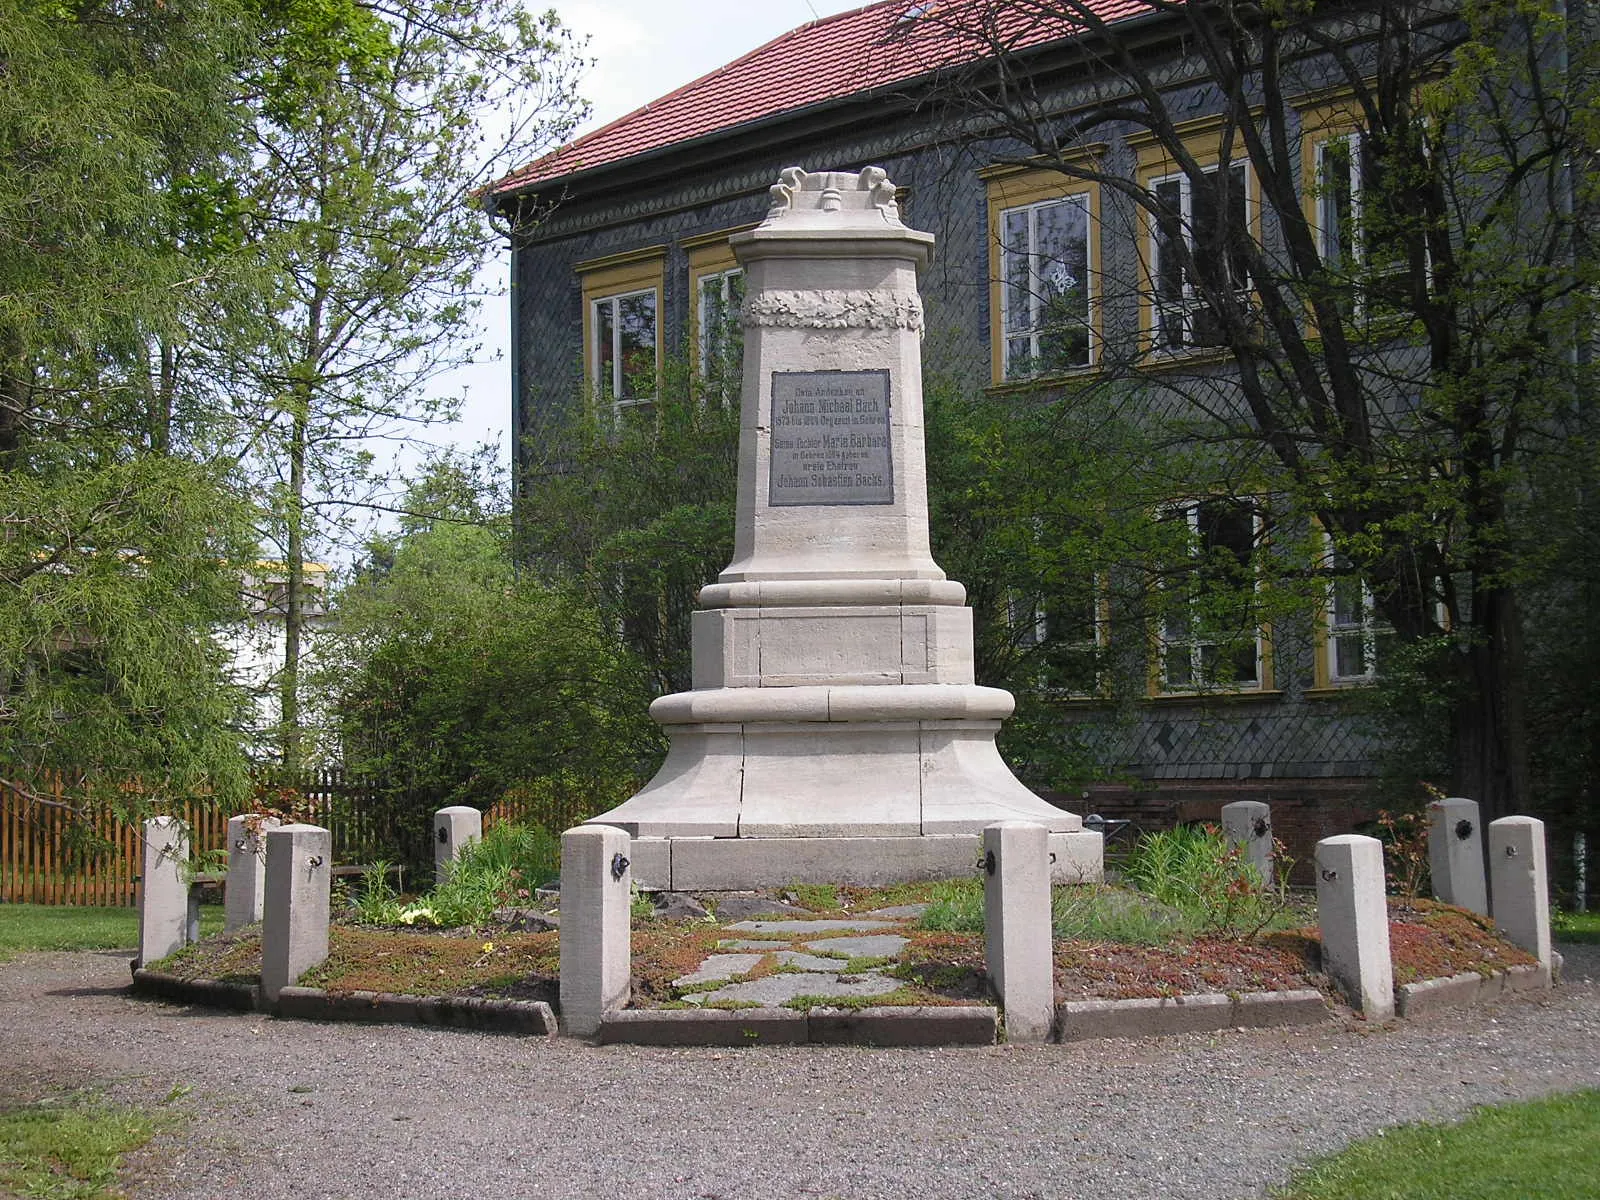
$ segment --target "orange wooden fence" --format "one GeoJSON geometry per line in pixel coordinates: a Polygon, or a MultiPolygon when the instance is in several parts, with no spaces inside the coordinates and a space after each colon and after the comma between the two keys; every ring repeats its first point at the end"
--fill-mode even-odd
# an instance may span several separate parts
{"type": "MultiPolygon", "coordinates": [[[[105,810],[93,811],[88,821],[0,784],[0,901],[60,905],[130,906],[136,902],[136,884],[141,865],[140,829],[105,810]]],[[[393,840],[393,824],[369,802],[370,788],[344,779],[338,771],[321,771],[303,777],[279,790],[281,795],[294,797],[294,818],[322,825],[333,831],[336,859],[341,862],[364,862],[395,855],[383,853],[393,840]]],[[[159,810],[186,820],[190,826],[192,853],[224,850],[228,813],[212,804],[192,803],[159,810]]],[[[59,782],[29,783],[34,796],[60,801],[59,782]]]]}

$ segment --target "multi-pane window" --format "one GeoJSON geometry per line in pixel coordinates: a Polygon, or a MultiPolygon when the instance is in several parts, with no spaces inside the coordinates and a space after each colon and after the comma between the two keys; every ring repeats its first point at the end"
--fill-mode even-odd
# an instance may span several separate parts
{"type": "Polygon", "coordinates": [[[1322,260],[1331,271],[1352,281],[1352,305],[1355,310],[1385,311],[1405,302],[1411,279],[1405,240],[1393,221],[1384,221],[1379,163],[1366,138],[1353,132],[1324,139],[1315,148],[1316,191],[1316,226],[1322,260]]]}
{"type": "Polygon", "coordinates": [[[1150,186],[1158,210],[1151,226],[1151,267],[1154,342],[1159,349],[1168,350],[1219,345],[1223,340],[1222,326],[1193,267],[1199,263],[1215,263],[1222,272],[1221,286],[1238,293],[1248,287],[1248,269],[1243,247],[1248,231],[1246,168],[1241,163],[1223,171],[1213,168],[1198,183],[1186,174],[1157,179],[1150,186]]]}
{"type": "Polygon", "coordinates": [[[1090,697],[1100,694],[1109,630],[1098,576],[1079,589],[1042,597],[1013,594],[1008,601],[1008,620],[1014,645],[1037,664],[1036,676],[1046,689],[1072,696],[1090,697]]]}
{"type": "Polygon", "coordinates": [[[657,363],[658,323],[657,292],[654,288],[600,298],[592,301],[591,324],[592,335],[591,358],[592,377],[600,397],[610,402],[619,416],[627,409],[649,405],[653,401],[657,363]]]}
{"type": "Polygon", "coordinates": [[[1323,665],[1326,682],[1332,684],[1369,682],[1378,675],[1385,652],[1393,637],[1393,630],[1378,613],[1371,590],[1345,557],[1336,552],[1330,552],[1329,565],[1331,577],[1326,614],[1325,659],[1323,665]]]}
{"type": "Polygon", "coordinates": [[[1003,290],[1004,378],[1011,379],[1050,374],[1090,364],[1094,353],[1090,316],[1091,297],[1090,220],[1088,195],[1079,194],[1001,211],[999,229],[1003,290]]]}
{"type": "Polygon", "coordinates": [[[1252,506],[1237,500],[1221,498],[1178,503],[1166,509],[1166,518],[1180,523],[1187,558],[1161,587],[1158,647],[1158,686],[1160,691],[1189,691],[1210,688],[1258,689],[1264,686],[1264,641],[1258,623],[1255,556],[1262,523],[1252,506]]]}
{"type": "Polygon", "coordinates": [[[742,372],[743,336],[740,314],[744,296],[745,272],[736,268],[698,276],[696,300],[699,374],[705,385],[705,396],[729,403],[737,403],[742,372]]]}

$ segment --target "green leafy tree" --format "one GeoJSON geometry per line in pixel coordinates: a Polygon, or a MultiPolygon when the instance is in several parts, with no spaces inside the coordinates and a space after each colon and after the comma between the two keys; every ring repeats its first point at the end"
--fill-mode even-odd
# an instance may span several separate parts
{"type": "Polygon", "coordinates": [[[1215,474],[1184,479],[1174,497],[1214,490],[1271,498],[1275,529],[1322,528],[1334,552],[1305,564],[1326,582],[1361,581],[1441,706],[1440,750],[1454,789],[1481,800],[1488,818],[1537,807],[1530,787],[1523,602],[1531,575],[1549,567],[1547,530],[1518,520],[1519,505],[1554,464],[1587,453],[1597,272],[1591,239],[1598,205],[1596,48],[1582,11],[1538,0],[1409,7],[1143,3],[1146,20],[1108,20],[1090,0],[981,1],[931,10],[920,21],[972,46],[972,63],[946,73],[932,101],[1004,160],[1099,185],[1110,219],[1159,243],[1159,264],[1133,295],[1103,288],[1107,312],[1141,303],[1154,327],[1106,345],[1105,374],[1141,385],[1150,437],[1208,447],[1215,474]],[[1091,148],[1133,134],[1158,147],[1171,174],[1147,182],[1091,148]],[[1201,153],[1171,100],[1180,85],[1204,90],[1216,153],[1201,153]],[[1346,131],[1309,158],[1311,132],[1298,116],[1323,97],[1346,131]],[[1046,31],[1076,33],[1073,63],[1031,50],[1046,31]],[[1140,39],[1162,21],[1188,57],[1178,66],[1140,39]],[[1108,82],[1095,97],[1064,104],[1071,83],[1089,71],[1108,82]]]}
{"type": "Polygon", "coordinates": [[[204,281],[222,247],[207,182],[236,171],[246,112],[237,102],[237,70],[249,53],[250,9],[225,2],[56,3],[8,0],[0,5],[0,760],[7,778],[40,801],[53,772],[71,808],[101,796],[131,814],[155,801],[203,795],[232,799],[245,791],[245,765],[237,738],[242,696],[230,686],[211,629],[237,609],[237,574],[246,530],[203,390],[184,390],[164,349],[205,317],[204,281]]]}
{"type": "Polygon", "coordinates": [[[699,589],[716,578],[732,559],[739,416],[735,394],[716,382],[696,380],[680,360],[665,366],[646,415],[616,420],[608,407],[581,398],[554,437],[534,448],[542,457],[525,481],[518,511],[519,554],[545,579],[563,582],[581,592],[651,670],[654,694],[687,690],[691,682],[689,623],[699,589]]]}
{"type": "Polygon", "coordinates": [[[432,501],[434,515],[378,547],[355,582],[338,597],[336,626],[322,670],[344,761],[352,772],[375,779],[398,820],[423,829],[431,812],[448,803],[487,807],[502,799],[532,800],[536,815],[576,821],[621,801],[639,784],[661,747],[647,714],[649,698],[644,671],[585,599],[573,591],[546,587],[517,575],[508,556],[508,520],[477,498],[458,508],[436,503],[443,493],[464,493],[458,464],[433,471],[408,499],[418,510],[432,501]]]}
{"type": "Polygon", "coordinates": [[[374,470],[373,439],[410,437],[415,426],[450,415],[453,404],[428,388],[435,376],[471,356],[472,283],[491,239],[471,202],[473,191],[570,129],[583,110],[573,98],[575,43],[553,12],[534,16],[512,0],[407,2],[375,8],[332,8],[345,43],[339,54],[314,58],[322,9],[288,4],[278,60],[261,73],[254,101],[252,171],[243,192],[265,291],[254,324],[227,328],[217,352],[248,385],[249,456],[263,493],[262,532],[284,564],[286,651],[280,679],[280,757],[291,768],[302,759],[301,657],[307,608],[305,562],[348,534],[351,512],[382,503],[374,470]]]}

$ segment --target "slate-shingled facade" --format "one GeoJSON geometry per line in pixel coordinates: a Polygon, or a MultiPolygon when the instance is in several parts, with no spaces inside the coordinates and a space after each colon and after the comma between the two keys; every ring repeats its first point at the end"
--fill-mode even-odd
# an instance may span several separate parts
{"type": "MultiPolygon", "coordinates": [[[[759,223],[768,208],[768,189],[784,166],[848,170],[880,165],[902,190],[906,222],[938,236],[935,261],[923,280],[926,367],[982,388],[997,382],[1000,353],[992,343],[991,218],[997,174],[985,170],[985,148],[951,139],[934,100],[941,79],[968,55],[919,22],[910,0],[891,0],[802,27],[506,178],[488,199],[513,232],[514,401],[522,467],[554,415],[583,393],[590,325],[624,316],[620,307],[605,317],[594,306],[596,276],[615,279],[614,288],[654,289],[660,349],[682,351],[692,344],[692,278],[732,231],[759,223]]],[[[1234,696],[1153,695],[1132,714],[1090,701],[1063,702],[1062,720],[1081,723],[1103,764],[1125,781],[1064,799],[1075,811],[1132,817],[1144,828],[1217,817],[1220,805],[1234,799],[1268,799],[1302,863],[1316,838],[1348,830],[1371,815],[1377,745],[1349,709],[1350,690],[1329,686],[1313,635],[1280,631],[1271,649],[1271,684],[1234,696]]],[[[1140,269],[1136,239],[1114,232],[1139,226],[1115,195],[1099,195],[1093,266],[1105,279],[1132,278],[1140,269]]],[[[1065,106],[1097,84],[1058,29],[1025,32],[1035,71],[1054,80],[1065,106]]],[[[1143,314],[1130,289],[1121,300],[1108,288],[1100,298],[1096,335],[1104,348],[1139,337],[1143,314]]],[[[1103,15],[1141,30],[1153,55],[1175,53],[1158,15],[1138,0],[1104,0],[1103,15]]],[[[1172,108],[1201,123],[1218,96],[1202,80],[1173,89],[1172,108]]],[[[1131,176],[1141,169],[1142,146],[1111,128],[1098,152],[1131,176]]],[[[998,157],[1019,151],[998,140],[987,147],[998,157]]]]}

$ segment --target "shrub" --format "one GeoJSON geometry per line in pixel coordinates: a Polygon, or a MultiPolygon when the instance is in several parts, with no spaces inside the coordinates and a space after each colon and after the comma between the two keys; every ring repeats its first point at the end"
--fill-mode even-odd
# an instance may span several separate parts
{"type": "MultiPolygon", "coordinates": [[[[1181,912],[1197,931],[1246,938],[1264,929],[1288,907],[1287,883],[1269,888],[1258,870],[1247,861],[1242,847],[1229,844],[1215,825],[1158,832],[1140,838],[1123,872],[1124,880],[1159,902],[1181,912]]],[[[1280,855],[1277,863],[1280,881],[1288,879],[1289,865],[1280,855]]]]}
{"type": "Polygon", "coordinates": [[[491,826],[480,840],[465,847],[446,878],[431,891],[408,904],[392,890],[387,879],[387,864],[378,864],[365,876],[363,893],[353,904],[356,921],[372,924],[421,924],[447,927],[479,925],[487,920],[496,909],[527,902],[536,888],[559,873],[560,839],[539,826],[504,823],[491,826]]]}

